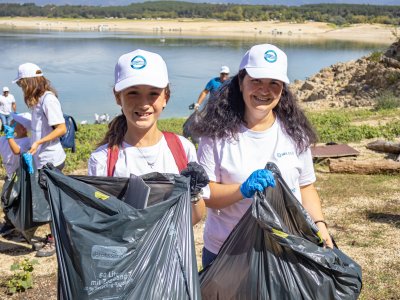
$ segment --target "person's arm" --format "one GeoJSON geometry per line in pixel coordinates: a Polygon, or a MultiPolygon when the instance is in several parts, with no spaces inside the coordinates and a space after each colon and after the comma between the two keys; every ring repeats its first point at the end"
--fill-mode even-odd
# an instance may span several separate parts
{"type": "Polygon", "coordinates": [[[9,146],[14,155],[16,155],[20,154],[20,149],[19,145],[15,142],[14,138],[8,138],[7,140],[9,144],[9,146]]]}
{"type": "Polygon", "coordinates": [[[223,184],[210,181],[209,185],[210,189],[210,198],[206,201],[206,206],[210,208],[217,209],[221,209],[231,205],[243,199],[244,198],[240,191],[240,184],[223,184]]]}
{"type": "MultiPolygon", "coordinates": [[[[317,221],[325,221],[322,211],[321,201],[317,192],[313,184],[310,184],[305,186],[300,187],[300,190],[302,198],[302,205],[310,215],[314,222],[317,221]]],[[[328,230],[326,226],[323,222],[317,222],[316,225],[320,231],[320,232],[328,247],[333,248],[333,243],[329,234],[328,230]]]]}
{"type": "Polygon", "coordinates": [[[203,199],[201,198],[198,202],[194,203],[193,202],[191,206],[192,208],[192,226],[193,226],[199,222],[200,222],[203,217],[205,214],[205,204],[203,199]]]}
{"type": "Polygon", "coordinates": [[[16,112],[16,102],[13,102],[12,104],[12,108],[13,112],[16,112]]]}
{"type": "Polygon", "coordinates": [[[198,109],[201,104],[204,100],[208,94],[210,92],[206,89],[204,89],[200,94],[196,103],[195,104],[195,109],[198,109]]]}
{"type": "Polygon", "coordinates": [[[59,124],[53,125],[54,128],[52,132],[51,132],[46,136],[34,142],[28,152],[32,154],[33,155],[35,154],[39,146],[44,143],[51,141],[60,137],[64,135],[67,131],[67,129],[65,123],[63,123],[59,124]]]}

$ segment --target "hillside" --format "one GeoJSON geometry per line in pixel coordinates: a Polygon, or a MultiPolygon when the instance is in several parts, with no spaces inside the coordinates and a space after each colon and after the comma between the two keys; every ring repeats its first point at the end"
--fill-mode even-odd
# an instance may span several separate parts
{"type": "Polygon", "coordinates": [[[354,61],[342,63],[338,63],[326,68],[304,81],[295,81],[291,87],[294,92],[305,107],[313,109],[322,109],[332,107],[369,107],[374,105],[383,97],[389,97],[400,98],[400,41],[396,41],[383,53],[377,52],[354,61]]]}

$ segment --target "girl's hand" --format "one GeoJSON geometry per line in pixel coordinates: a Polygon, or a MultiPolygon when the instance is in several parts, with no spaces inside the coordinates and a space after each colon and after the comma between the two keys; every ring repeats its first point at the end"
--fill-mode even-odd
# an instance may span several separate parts
{"type": "Polygon", "coordinates": [[[334,249],[333,248],[333,243],[330,235],[325,224],[321,222],[319,222],[316,224],[321,234],[321,235],[325,242],[327,247],[334,249]]]}
{"type": "Polygon", "coordinates": [[[36,142],[34,142],[31,147],[29,151],[28,152],[33,155],[36,153],[38,148],[40,144],[36,142]]]}
{"type": "Polygon", "coordinates": [[[246,198],[250,198],[254,195],[257,190],[261,192],[263,192],[265,188],[270,187],[275,187],[275,180],[273,175],[271,171],[263,169],[261,169],[253,172],[249,177],[240,187],[240,191],[242,195],[246,198]]]}

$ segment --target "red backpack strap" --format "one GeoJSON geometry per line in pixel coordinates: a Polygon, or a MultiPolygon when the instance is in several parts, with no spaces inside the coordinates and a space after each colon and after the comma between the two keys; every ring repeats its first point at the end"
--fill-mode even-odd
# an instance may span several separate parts
{"type": "Polygon", "coordinates": [[[165,138],[169,148],[172,153],[177,166],[179,171],[180,172],[187,167],[188,161],[188,159],[186,153],[184,149],[181,141],[177,135],[175,133],[163,131],[163,134],[165,138]]]}
{"type": "Polygon", "coordinates": [[[114,173],[115,169],[115,166],[118,159],[119,151],[119,147],[116,145],[115,144],[112,148],[108,147],[107,150],[107,175],[108,177],[112,177],[114,173]]]}

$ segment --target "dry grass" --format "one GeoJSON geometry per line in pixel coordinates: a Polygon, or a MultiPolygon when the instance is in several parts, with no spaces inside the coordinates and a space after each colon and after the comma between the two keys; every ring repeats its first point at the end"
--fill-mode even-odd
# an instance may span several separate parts
{"type": "MultiPolygon", "coordinates": [[[[400,281],[400,247],[397,241],[400,234],[400,176],[366,175],[355,175],[333,174],[318,172],[318,180],[316,185],[321,197],[326,218],[330,225],[330,230],[340,248],[362,266],[363,274],[363,288],[360,299],[400,299],[400,292],[398,288],[400,281]]],[[[33,289],[20,295],[9,296],[5,294],[5,287],[0,288],[0,299],[56,299],[56,275],[57,269],[55,256],[50,258],[40,258],[39,264],[34,272],[35,285],[33,289]]],[[[33,258],[34,254],[26,244],[13,242],[0,238],[0,279],[3,283],[11,273],[9,268],[14,259],[20,259],[26,257],[33,258]]],[[[203,222],[195,226],[195,239],[198,262],[200,262],[203,222]]],[[[43,235],[48,231],[48,227],[42,226],[39,230],[39,235],[43,235]]]]}

